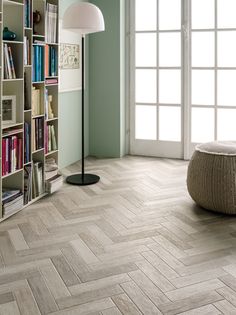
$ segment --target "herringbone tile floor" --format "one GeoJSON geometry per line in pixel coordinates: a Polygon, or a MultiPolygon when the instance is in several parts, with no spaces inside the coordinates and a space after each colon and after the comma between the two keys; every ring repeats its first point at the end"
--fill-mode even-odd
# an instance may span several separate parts
{"type": "MultiPolygon", "coordinates": [[[[0,315],[38,315],[42,314],[59,315],[96,314],[108,315],[119,314],[236,314],[236,217],[228,217],[208,212],[195,206],[187,194],[185,182],[187,163],[182,161],[136,157],[127,157],[123,159],[107,160],[88,160],[86,169],[101,176],[101,181],[96,185],[88,187],[78,187],[65,185],[61,191],[33,205],[6,221],[0,224],[0,315]]],[[[75,164],[64,171],[68,174],[79,170],[79,165],[75,164]]]]}

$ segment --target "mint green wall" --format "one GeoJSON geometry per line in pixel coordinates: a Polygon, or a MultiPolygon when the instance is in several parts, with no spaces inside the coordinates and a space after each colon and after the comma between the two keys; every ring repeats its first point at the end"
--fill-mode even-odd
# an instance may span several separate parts
{"type": "MultiPolygon", "coordinates": [[[[62,168],[67,166],[81,159],[81,91],[77,91],[75,92],[60,93],[59,98],[59,167],[62,168]]],[[[88,145],[89,121],[88,102],[88,92],[86,89],[86,118],[85,122],[86,130],[86,156],[88,153],[89,148],[88,145]]],[[[65,11],[67,7],[80,0],[60,0],[60,18],[62,18],[65,11]]],[[[86,75],[87,81],[86,87],[88,87],[88,75],[86,75]]],[[[88,70],[88,68],[88,57],[86,66],[88,70]]]]}
{"type": "Polygon", "coordinates": [[[121,70],[124,65],[123,60],[124,56],[121,50],[124,48],[122,42],[124,38],[124,29],[123,24],[124,4],[124,0],[92,0],[91,2],[98,6],[101,10],[104,16],[106,28],[105,32],[91,34],[89,40],[89,60],[90,64],[89,71],[89,122],[90,120],[89,137],[90,155],[101,157],[119,157],[123,155],[125,146],[124,139],[125,135],[124,110],[124,71],[121,70]]]}

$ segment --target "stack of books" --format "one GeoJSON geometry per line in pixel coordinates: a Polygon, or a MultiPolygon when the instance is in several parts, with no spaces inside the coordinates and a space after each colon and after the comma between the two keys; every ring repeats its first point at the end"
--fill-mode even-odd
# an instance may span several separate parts
{"type": "Polygon", "coordinates": [[[57,53],[56,48],[48,45],[46,45],[45,48],[45,77],[54,77],[58,75],[57,72],[57,64],[58,62],[57,57],[57,53]]]}
{"type": "Polygon", "coordinates": [[[57,149],[57,143],[56,138],[54,125],[47,124],[46,126],[45,133],[45,152],[46,154],[52,151],[58,150],[57,149]]]}
{"type": "Polygon", "coordinates": [[[30,42],[27,36],[24,36],[24,65],[30,65],[30,42]]]}
{"type": "Polygon", "coordinates": [[[24,125],[24,163],[26,164],[30,162],[31,160],[31,128],[31,124],[27,122],[25,122],[24,125]]]}
{"type": "Polygon", "coordinates": [[[2,198],[2,204],[3,212],[3,216],[8,216],[12,215],[18,211],[23,207],[23,193],[19,190],[7,189],[3,189],[2,198]]]}
{"type": "Polygon", "coordinates": [[[35,151],[42,149],[44,146],[44,137],[43,133],[44,127],[44,118],[42,117],[37,118],[33,119],[32,134],[33,132],[33,146],[32,150],[35,151]]]}
{"type": "Polygon", "coordinates": [[[23,160],[22,162],[23,156],[22,152],[23,148],[23,140],[15,135],[10,137],[6,137],[2,139],[2,176],[4,176],[22,168],[23,160]]]}
{"type": "Polygon", "coordinates": [[[24,11],[25,22],[24,24],[26,28],[30,28],[32,23],[31,22],[31,11],[32,1],[30,0],[24,0],[24,7],[25,13],[24,11]]]}
{"type": "Polygon", "coordinates": [[[33,61],[32,78],[33,82],[40,82],[44,81],[44,46],[42,45],[34,45],[33,48],[33,61]]]}
{"type": "Polygon", "coordinates": [[[4,79],[16,79],[16,74],[13,59],[12,52],[12,48],[6,44],[5,43],[3,47],[4,57],[4,79]]]}
{"type": "Polygon", "coordinates": [[[43,163],[41,162],[34,162],[33,167],[33,177],[32,186],[33,186],[32,193],[32,197],[35,198],[39,196],[44,193],[43,169],[43,163]]]}
{"type": "Polygon", "coordinates": [[[46,78],[45,82],[47,86],[48,85],[53,85],[58,84],[58,79],[56,78],[46,78]]]}
{"type": "Polygon", "coordinates": [[[33,87],[32,90],[32,113],[33,117],[41,114],[42,113],[41,106],[41,98],[40,89],[38,89],[35,87],[33,87]]]}
{"type": "Polygon", "coordinates": [[[32,195],[32,166],[30,165],[24,167],[24,203],[25,205],[29,203],[30,202],[32,198],[31,193],[32,195]]]}
{"type": "Polygon", "coordinates": [[[58,174],[58,164],[57,166],[56,162],[54,158],[47,158],[45,164],[45,179],[48,180],[52,178],[58,174]]]}
{"type": "Polygon", "coordinates": [[[59,6],[48,3],[47,2],[46,11],[46,42],[49,43],[56,43],[57,41],[57,27],[58,11],[58,7],[59,6]]]}

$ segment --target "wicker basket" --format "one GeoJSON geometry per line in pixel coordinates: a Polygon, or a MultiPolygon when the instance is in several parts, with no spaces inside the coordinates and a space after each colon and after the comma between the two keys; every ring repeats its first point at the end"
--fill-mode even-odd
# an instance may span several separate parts
{"type": "MultiPolygon", "coordinates": [[[[222,147],[220,152],[207,152],[203,150],[201,146],[196,148],[196,149],[189,164],[187,176],[187,187],[190,195],[196,203],[206,209],[228,214],[236,214],[236,154],[226,152],[222,152],[222,147]]],[[[214,147],[217,147],[217,143],[214,142],[214,147]]]]}

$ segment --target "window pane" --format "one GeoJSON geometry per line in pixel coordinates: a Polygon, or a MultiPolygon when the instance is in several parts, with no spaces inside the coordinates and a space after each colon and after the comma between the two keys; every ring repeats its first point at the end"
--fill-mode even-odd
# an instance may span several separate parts
{"type": "Polygon", "coordinates": [[[213,67],[215,64],[215,34],[212,32],[193,32],[192,35],[192,66],[195,67],[213,67]]]}
{"type": "Polygon", "coordinates": [[[236,28],[236,20],[235,16],[236,8],[236,1],[234,0],[218,0],[218,28],[236,28]]]}
{"type": "Polygon", "coordinates": [[[217,118],[218,120],[218,131],[217,129],[218,135],[218,140],[236,140],[236,109],[219,109],[217,118]]]}
{"type": "Polygon", "coordinates": [[[180,104],[181,102],[181,71],[179,70],[160,70],[159,73],[159,102],[165,104],[180,104]]]}
{"type": "Polygon", "coordinates": [[[136,103],[156,103],[156,70],[147,70],[139,69],[137,70],[136,71],[136,88],[135,86],[136,94],[136,103]]]}
{"type": "MultiPolygon", "coordinates": [[[[159,0],[159,29],[162,30],[177,30],[181,28],[181,0],[159,0]]],[[[149,0],[146,0],[146,4],[149,3],[149,0]]]]}
{"type": "Polygon", "coordinates": [[[197,105],[214,105],[215,86],[214,71],[212,70],[193,70],[192,73],[192,104],[197,105]]]}
{"type": "Polygon", "coordinates": [[[228,31],[224,31],[222,32],[218,32],[218,66],[221,67],[235,67],[236,65],[236,31],[232,31],[226,32],[228,31]]]}
{"type": "Polygon", "coordinates": [[[156,140],[157,129],[156,106],[151,106],[137,105],[136,108],[136,117],[135,121],[136,125],[135,136],[136,139],[155,140],[156,140]]]}
{"type": "Polygon", "coordinates": [[[192,111],[192,126],[191,139],[192,143],[201,143],[211,141],[215,140],[214,139],[214,109],[204,108],[193,108],[192,111]]]}
{"type": "Polygon", "coordinates": [[[160,106],[159,111],[159,140],[168,141],[181,141],[181,108],[179,107],[164,106],[160,106]]]}
{"type": "Polygon", "coordinates": [[[136,34],[136,48],[135,52],[136,58],[136,67],[155,67],[157,58],[156,55],[156,38],[157,40],[156,34],[151,33],[149,34],[144,34],[140,33],[142,34],[136,34]]]}
{"type": "Polygon", "coordinates": [[[218,105],[227,106],[236,106],[236,71],[234,70],[219,70],[218,73],[218,89],[217,87],[218,95],[218,105]]]}
{"type": "Polygon", "coordinates": [[[215,0],[192,0],[192,29],[205,29],[214,28],[215,24],[215,3],[214,5],[215,0]]]}
{"type": "Polygon", "coordinates": [[[136,13],[135,11],[136,30],[139,31],[152,30],[156,30],[157,26],[157,1],[155,0],[148,0],[148,6],[147,4],[147,0],[136,0],[135,3],[136,13]]]}
{"type": "Polygon", "coordinates": [[[180,33],[160,33],[159,36],[159,65],[162,67],[169,66],[167,67],[174,66],[181,67],[181,38],[180,33]]]}

